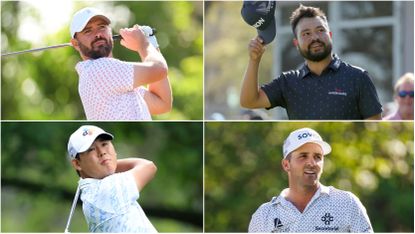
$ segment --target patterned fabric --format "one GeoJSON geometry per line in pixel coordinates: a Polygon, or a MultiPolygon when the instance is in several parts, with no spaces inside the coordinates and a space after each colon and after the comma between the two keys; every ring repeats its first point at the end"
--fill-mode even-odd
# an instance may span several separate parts
{"type": "Polygon", "coordinates": [[[261,87],[267,96],[271,104],[271,108],[280,106],[286,109],[289,119],[293,120],[298,119],[325,120],[359,120],[369,118],[382,112],[382,107],[379,101],[376,90],[367,72],[360,68],[348,64],[342,61],[335,55],[332,61],[320,76],[314,75],[304,63],[300,69],[282,73],[279,77],[261,87]]]}
{"type": "Polygon", "coordinates": [[[108,176],[103,179],[92,179],[94,178],[81,179],[79,183],[81,190],[81,199],[83,203],[83,210],[90,232],[109,232],[116,233],[120,232],[139,233],[157,233],[157,231],[148,219],[141,207],[136,200],[140,197],[133,175],[128,172],[118,173],[108,176]]]}
{"type": "Polygon", "coordinates": [[[314,195],[302,213],[290,202],[285,199],[286,189],[277,197],[273,197],[271,201],[266,203],[262,204],[252,216],[249,226],[249,232],[300,232],[304,233],[309,232],[373,232],[373,230],[365,208],[357,197],[350,192],[339,190],[331,186],[327,187],[320,184],[320,187],[314,195]]]}
{"type": "Polygon", "coordinates": [[[125,62],[112,58],[101,58],[99,59],[82,61],[75,66],[79,76],[79,84],[78,88],[82,103],[88,120],[151,120],[151,116],[144,98],[145,89],[141,87],[133,89],[134,75],[134,71],[133,64],[125,62]]]}

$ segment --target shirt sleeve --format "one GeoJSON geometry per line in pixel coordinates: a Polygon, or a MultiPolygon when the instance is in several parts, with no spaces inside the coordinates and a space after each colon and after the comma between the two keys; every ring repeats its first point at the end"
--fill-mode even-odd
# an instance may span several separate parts
{"type": "Polygon", "coordinates": [[[283,96],[283,87],[282,89],[284,77],[283,74],[278,77],[270,82],[261,86],[261,88],[265,93],[266,94],[271,105],[270,107],[265,109],[271,109],[277,106],[281,106],[285,108],[286,108],[286,103],[283,96]]]}
{"type": "Polygon", "coordinates": [[[365,208],[358,198],[353,194],[349,192],[351,199],[351,207],[350,205],[351,213],[351,221],[350,232],[355,233],[373,233],[373,230],[368,216],[365,208]]]}
{"type": "Polygon", "coordinates": [[[382,113],[382,105],[380,104],[376,89],[370,77],[366,71],[365,70],[362,74],[360,81],[359,94],[359,108],[362,118],[365,119],[378,114],[382,113]]]}

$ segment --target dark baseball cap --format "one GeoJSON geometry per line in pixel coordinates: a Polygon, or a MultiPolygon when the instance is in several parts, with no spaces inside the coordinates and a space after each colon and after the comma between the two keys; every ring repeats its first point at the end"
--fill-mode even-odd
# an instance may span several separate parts
{"type": "Polygon", "coordinates": [[[276,33],[275,18],[276,1],[249,1],[245,0],[242,7],[241,12],[242,17],[246,23],[256,28],[259,36],[263,39],[265,45],[272,42],[275,37],[276,33]]]}

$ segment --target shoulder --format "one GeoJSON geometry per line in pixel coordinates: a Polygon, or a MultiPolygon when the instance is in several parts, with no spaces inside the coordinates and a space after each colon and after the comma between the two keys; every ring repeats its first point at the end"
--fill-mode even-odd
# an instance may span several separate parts
{"type": "Polygon", "coordinates": [[[339,189],[336,188],[332,186],[329,186],[329,192],[330,198],[337,202],[341,203],[346,202],[350,204],[351,203],[355,203],[353,202],[359,201],[358,197],[352,193],[352,192],[339,189]]]}
{"type": "Polygon", "coordinates": [[[339,59],[340,62],[341,60],[340,68],[341,70],[346,71],[349,73],[358,74],[366,76],[368,76],[368,72],[364,69],[358,66],[353,65],[348,63],[344,61],[339,59]]]}
{"type": "Polygon", "coordinates": [[[269,212],[269,211],[274,204],[275,206],[276,200],[277,202],[278,197],[274,197],[269,201],[264,203],[259,206],[253,215],[258,217],[263,215],[269,212]]]}

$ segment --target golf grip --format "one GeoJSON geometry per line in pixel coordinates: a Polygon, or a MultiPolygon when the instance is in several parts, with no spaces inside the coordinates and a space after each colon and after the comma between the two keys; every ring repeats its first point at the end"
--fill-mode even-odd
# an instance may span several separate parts
{"type": "MultiPolygon", "coordinates": [[[[121,35],[113,35],[113,40],[121,40],[122,39],[121,35]]],[[[157,32],[158,31],[154,28],[152,28],[153,34],[152,34],[149,36],[154,36],[157,32]]]]}

